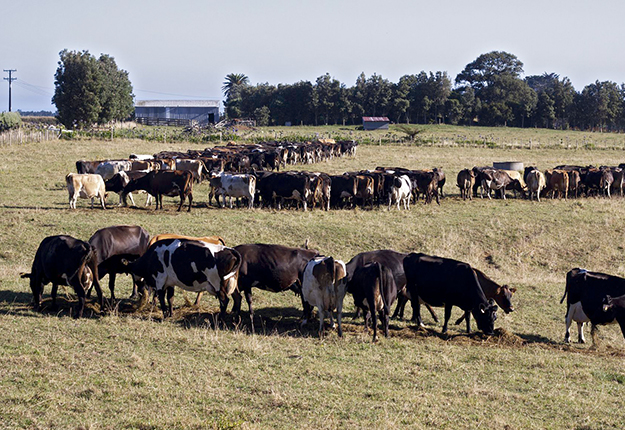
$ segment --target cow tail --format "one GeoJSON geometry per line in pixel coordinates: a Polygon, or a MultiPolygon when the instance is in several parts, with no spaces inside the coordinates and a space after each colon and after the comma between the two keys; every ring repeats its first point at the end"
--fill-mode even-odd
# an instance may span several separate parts
{"type": "Polygon", "coordinates": [[[32,273],[21,273],[20,276],[20,278],[24,279],[26,278],[30,278],[32,277],[32,273]]]}
{"type": "MultiPolygon", "coordinates": [[[[378,271],[379,283],[379,287],[380,293],[384,308],[385,314],[386,315],[390,315],[390,309],[389,304],[386,299],[384,292],[384,287],[385,283],[384,272],[380,263],[376,263],[376,264],[378,271]]],[[[376,310],[371,310],[372,313],[376,310]]]]}
{"type": "Polygon", "coordinates": [[[569,284],[571,281],[572,275],[571,277],[571,272],[568,272],[566,277],[566,281],[564,294],[560,302],[562,304],[564,301],[568,293],[569,284]]]}

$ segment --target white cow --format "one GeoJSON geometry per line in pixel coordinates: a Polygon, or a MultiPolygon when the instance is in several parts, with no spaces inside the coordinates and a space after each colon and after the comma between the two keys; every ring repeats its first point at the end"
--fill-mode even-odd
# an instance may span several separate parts
{"type": "Polygon", "coordinates": [[[540,194],[546,186],[546,179],[544,174],[538,170],[535,169],[528,172],[527,177],[527,185],[529,193],[529,199],[533,201],[533,196],[535,195],[537,200],[540,202],[540,194]]]}
{"type": "Polygon", "coordinates": [[[187,159],[176,159],[175,161],[176,163],[175,170],[189,171],[192,173],[194,180],[198,183],[200,183],[202,179],[202,173],[204,164],[201,160],[187,159]]]}
{"type": "Polygon", "coordinates": [[[105,181],[110,179],[117,173],[121,171],[128,171],[132,170],[132,162],[129,160],[111,160],[100,163],[96,168],[95,173],[101,175],[105,181]]]}
{"type": "Polygon", "coordinates": [[[104,180],[99,174],[81,174],[69,173],[66,177],[66,183],[68,188],[70,209],[75,209],[77,198],[91,198],[91,208],[93,209],[95,196],[99,198],[103,209],[106,209],[105,204],[105,198],[106,192],[104,180]]]}
{"type": "Polygon", "coordinates": [[[211,190],[209,198],[209,203],[214,194],[219,205],[219,196],[223,196],[223,203],[222,207],[226,205],[226,196],[229,196],[229,205],[231,209],[233,206],[232,197],[238,198],[243,197],[248,200],[248,208],[253,208],[256,185],[256,176],[247,174],[227,174],[222,172],[212,174],[210,180],[211,190]]]}
{"type": "MultiPolygon", "coordinates": [[[[346,291],[346,268],[344,262],[339,260],[335,260],[331,257],[317,257],[309,261],[304,271],[302,283],[302,295],[305,301],[312,306],[317,307],[319,322],[319,336],[323,337],[324,320],[326,313],[329,314],[331,326],[334,327],[333,317],[333,313],[336,308],[337,312],[337,317],[339,328],[339,336],[342,336],[342,312],[343,302],[346,291]]],[[[306,318],[301,325],[307,324],[306,318]]]]}
{"type": "Polygon", "coordinates": [[[389,203],[388,208],[389,210],[394,202],[398,210],[400,209],[400,202],[403,202],[404,209],[408,210],[410,201],[411,193],[411,181],[407,175],[396,176],[391,187],[391,190],[389,194],[389,203]]]}

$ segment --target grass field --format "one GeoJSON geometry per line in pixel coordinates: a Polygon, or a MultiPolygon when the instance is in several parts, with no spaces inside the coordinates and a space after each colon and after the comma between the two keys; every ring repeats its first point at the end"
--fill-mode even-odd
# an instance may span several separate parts
{"type": "MultiPolygon", "coordinates": [[[[165,210],[116,208],[117,196],[109,196],[109,210],[89,209],[87,200],[79,200],[78,209],[70,212],[63,178],[79,159],[98,159],[204,146],[185,144],[166,145],[135,141],[56,141],[44,145],[0,146],[0,354],[0,428],[137,428],[141,429],[276,428],[620,429],[625,426],[625,343],[617,326],[601,328],[599,347],[563,343],[565,306],[560,304],[567,270],[579,266],[625,277],[625,200],[619,198],[542,201],[460,200],[454,182],[459,169],[501,161],[522,161],[544,169],[559,164],[617,164],[625,161],[625,151],[553,148],[541,149],[368,145],[359,148],[355,158],[336,159],[313,167],[333,174],[381,165],[414,168],[442,167],[447,173],[446,197],[439,206],[418,204],[409,211],[359,210],[320,212],[218,209],[206,206],[208,185],[195,187],[193,212],[176,213],[176,199],[165,199],[165,210]],[[358,252],[383,248],[431,253],[466,261],[501,283],[516,287],[515,313],[498,315],[496,336],[465,335],[461,326],[451,326],[448,337],[424,314],[429,329],[419,331],[409,322],[392,321],[391,336],[373,345],[360,320],[352,320],[352,299],[347,297],[346,336],[340,340],[332,329],[323,341],[316,338],[317,323],[299,329],[300,303],[296,295],[254,292],[258,335],[249,335],[245,311],[242,325],[227,319],[228,329],[210,329],[212,316],[218,309],[215,297],[205,297],[199,309],[189,305],[180,289],[176,292],[174,317],[162,322],[159,308],[135,312],[127,299],[102,316],[92,304],[81,321],[68,316],[74,296],[61,290],[60,311],[35,313],[30,308],[31,292],[19,272],[28,272],[40,240],[49,235],[68,234],[87,240],[98,228],[118,224],[139,224],[152,233],[173,232],[192,235],[221,235],[230,244],[261,242],[300,246],[308,238],[312,247],[346,261],[358,252]]],[[[131,284],[127,276],[118,278],[117,297],[129,297],[131,284]]],[[[625,136],[612,147],[624,147],[625,136]]]]}

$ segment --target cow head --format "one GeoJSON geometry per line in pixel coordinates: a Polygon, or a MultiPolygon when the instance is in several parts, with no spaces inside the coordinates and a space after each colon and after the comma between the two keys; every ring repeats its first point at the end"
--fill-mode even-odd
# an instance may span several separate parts
{"type": "Polygon", "coordinates": [[[489,299],[488,304],[482,303],[474,309],[473,309],[472,313],[476,321],[479,330],[483,331],[485,334],[490,335],[494,334],[494,323],[497,318],[497,313],[498,307],[494,303],[493,299],[489,299]]]}
{"type": "Polygon", "coordinates": [[[509,313],[515,311],[514,307],[511,302],[512,295],[516,292],[516,288],[511,288],[507,285],[503,285],[496,290],[495,300],[497,303],[505,313],[509,313]]]}
{"type": "Polygon", "coordinates": [[[222,281],[220,287],[227,295],[231,295],[238,287],[238,274],[242,259],[241,255],[234,249],[230,248],[226,248],[216,253],[215,252],[215,257],[218,274],[222,281]]]}
{"type": "Polygon", "coordinates": [[[603,312],[607,312],[608,310],[612,309],[613,305],[613,300],[611,296],[609,295],[607,295],[603,300],[603,307],[602,305],[603,312]]]}

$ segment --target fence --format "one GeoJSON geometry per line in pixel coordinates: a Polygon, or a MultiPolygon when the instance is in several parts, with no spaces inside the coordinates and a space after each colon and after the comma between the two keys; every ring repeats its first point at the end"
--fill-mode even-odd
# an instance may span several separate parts
{"type": "Polygon", "coordinates": [[[33,130],[25,130],[19,129],[17,130],[11,130],[1,133],[0,134],[0,145],[24,144],[25,143],[40,142],[54,140],[58,139],[60,137],[61,131],[57,129],[33,130]]]}

